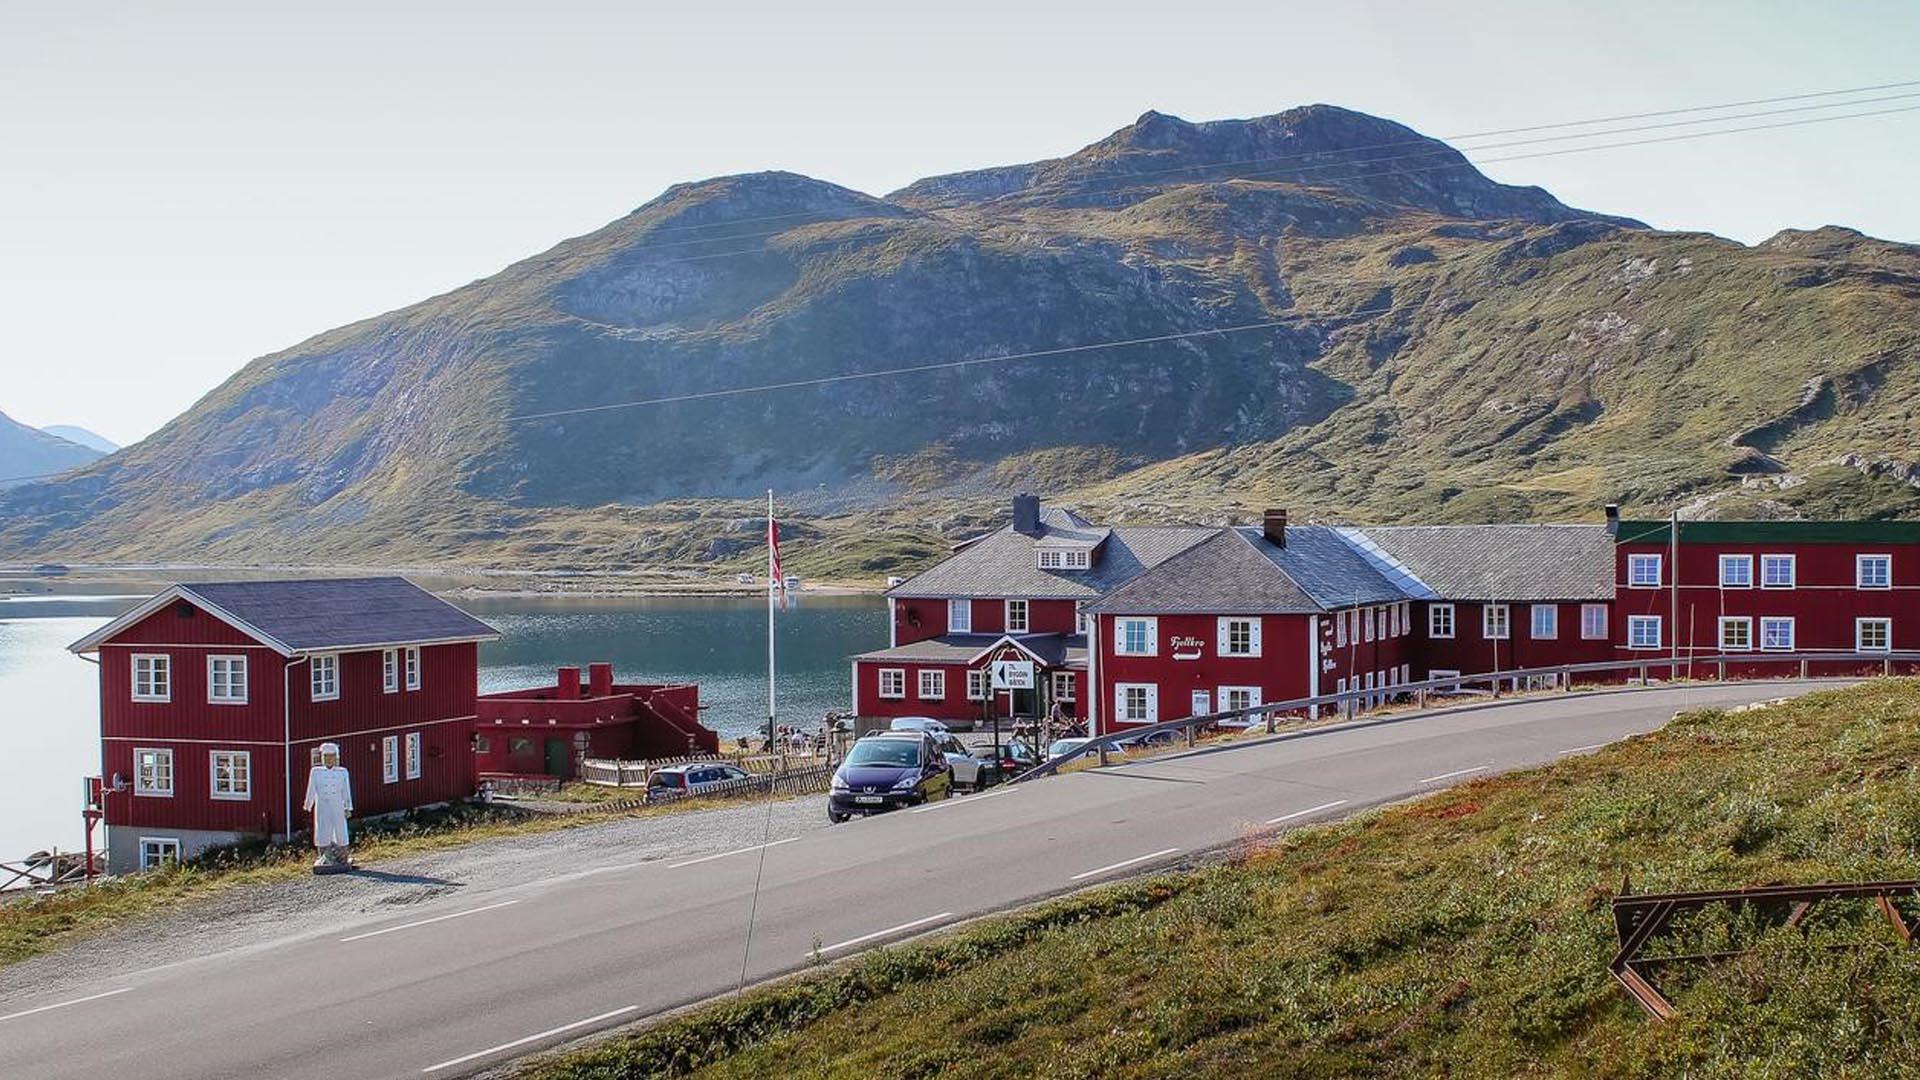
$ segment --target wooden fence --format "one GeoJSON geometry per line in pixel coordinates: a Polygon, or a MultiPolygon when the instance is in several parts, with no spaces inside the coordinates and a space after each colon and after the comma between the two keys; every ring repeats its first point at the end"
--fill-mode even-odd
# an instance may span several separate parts
{"type": "Polygon", "coordinates": [[[716,755],[698,755],[630,761],[607,759],[583,759],[579,769],[579,779],[590,783],[620,787],[646,787],[653,773],[672,766],[706,764],[730,764],[757,775],[774,775],[831,763],[833,758],[822,750],[798,753],[780,754],[730,752],[716,755]]]}
{"type": "MultiPolygon", "coordinates": [[[[62,852],[57,850],[49,852],[38,852],[16,862],[0,862],[0,893],[49,890],[86,883],[88,875],[85,855],[78,852],[62,852]]],[[[94,873],[104,872],[104,855],[95,854],[94,873]]]]}
{"type": "Polygon", "coordinates": [[[793,796],[817,793],[826,790],[834,771],[833,765],[821,763],[789,769],[783,772],[718,783],[696,792],[670,789],[649,792],[646,801],[653,804],[681,801],[693,798],[713,798],[752,793],[769,793],[774,795],[793,796]]]}

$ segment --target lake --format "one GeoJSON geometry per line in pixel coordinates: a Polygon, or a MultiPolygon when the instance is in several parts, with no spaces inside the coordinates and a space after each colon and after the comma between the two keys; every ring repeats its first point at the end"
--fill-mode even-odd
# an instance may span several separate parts
{"type": "MultiPolygon", "coordinates": [[[[480,646],[480,693],[553,682],[557,666],[611,660],[621,682],[699,682],[708,725],[728,736],[756,730],[765,723],[765,601],[738,597],[468,597],[456,602],[502,631],[502,640],[480,646]]],[[[0,860],[12,860],[48,846],[77,849],[82,845],[82,778],[99,770],[97,667],[67,652],[66,647],[145,597],[0,596],[0,860]]],[[[814,723],[828,710],[850,707],[848,655],[885,645],[887,628],[884,600],[874,596],[802,596],[795,607],[777,618],[781,722],[814,723]]]]}

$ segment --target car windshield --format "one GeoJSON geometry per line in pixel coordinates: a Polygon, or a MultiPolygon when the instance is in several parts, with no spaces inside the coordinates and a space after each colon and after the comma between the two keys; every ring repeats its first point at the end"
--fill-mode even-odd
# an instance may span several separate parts
{"type": "Polygon", "coordinates": [[[919,756],[917,743],[899,739],[872,739],[856,742],[845,760],[848,765],[885,765],[910,767],[918,764],[919,756]]]}
{"type": "Polygon", "coordinates": [[[1069,753],[1084,746],[1088,740],[1078,739],[1057,740],[1049,749],[1049,756],[1058,756],[1069,753]]]}

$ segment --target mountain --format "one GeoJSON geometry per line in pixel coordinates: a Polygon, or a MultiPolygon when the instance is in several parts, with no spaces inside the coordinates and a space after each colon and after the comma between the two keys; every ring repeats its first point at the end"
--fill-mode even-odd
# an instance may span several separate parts
{"type": "Polygon", "coordinates": [[[0,412],[0,489],[23,485],[36,478],[48,477],[94,461],[101,456],[100,452],[67,440],[49,432],[25,425],[0,412]]]}
{"type": "Polygon", "coordinates": [[[118,445],[86,428],[72,425],[48,425],[40,430],[71,442],[97,451],[101,454],[110,454],[120,449],[118,445]]]}
{"type": "Polygon", "coordinates": [[[936,551],[943,536],[982,524],[1013,487],[1030,486],[1124,518],[1221,518],[1272,502],[1311,516],[1397,521],[1590,515],[1603,499],[1704,513],[1916,513],[1920,251],[1841,229],[1789,232],[1755,247],[1571,208],[1539,189],[1494,183],[1451,148],[1396,123],[1321,104],[1256,119],[1193,123],[1153,112],[1097,143],[1055,160],[927,178],[882,198],[785,172],[681,183],[617,221],[460,289],[257,359],[155,435],[81,473],[0,496],[0,552],[237,561],[469,561],[570,567],[741,560],[754,541],[752,497],[770,487],[788,495],[802,570],[872,574],[936,551]],[[1027,360],[951,365],[956,360],[1031,353],[1027,360]],[[861,375],[924,364],[911,375],[861,375]]]}

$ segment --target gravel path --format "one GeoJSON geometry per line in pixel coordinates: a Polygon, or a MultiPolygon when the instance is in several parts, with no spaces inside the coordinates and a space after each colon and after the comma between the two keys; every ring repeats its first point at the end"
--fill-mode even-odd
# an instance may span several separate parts
{"type": "Polygon", "coordinates": [[[0,969],[0,1005],[28,997],[43,997],[96,980],[282,939],[336,931],[345,926],[400,911],[428,913],[459,910],[491,892],[611,865],[727,851],[827,827],[821,795],[632,819],[516,837],[506,837],[365,865],[355,873],[229,888],[151,918],[130,922],[45,955],[0,969]]]}

